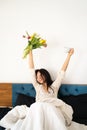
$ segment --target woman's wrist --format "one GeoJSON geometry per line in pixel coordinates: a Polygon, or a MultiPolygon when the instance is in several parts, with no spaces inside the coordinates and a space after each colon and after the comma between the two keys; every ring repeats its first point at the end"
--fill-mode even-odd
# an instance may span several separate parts
{"type": "Polygon", "coordinates": [[[68,53],[68,56],[71,57],[73,55],[70,53],[68,53]]]}

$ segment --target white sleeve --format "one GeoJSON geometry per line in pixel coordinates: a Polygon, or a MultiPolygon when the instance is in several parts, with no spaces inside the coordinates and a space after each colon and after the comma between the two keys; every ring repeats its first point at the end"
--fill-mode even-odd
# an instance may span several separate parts
{"type": "Polygon", "coordinates": [[[56,89],[58,91],[62,82],[63,79],[65,75],[65,71],[60,70],[55,81],[52,83],[52,87],[56,89]]]}

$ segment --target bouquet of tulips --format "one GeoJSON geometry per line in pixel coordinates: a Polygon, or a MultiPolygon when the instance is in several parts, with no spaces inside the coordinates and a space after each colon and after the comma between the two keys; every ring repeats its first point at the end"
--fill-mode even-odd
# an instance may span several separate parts
{"type": "Polygon", "coordinates": [[[24,34],[23,37],[24,39],[25,37],[28,41],[28,43],[25,49],[24,50],[23,54],[23,58],[26,58],[30,51],[37,48],[41,48],[41,46],[47,47],[45,46],[47,46],[46,42],[47,41],[43,39],[36,33],[34,33],[34,34],[30,36],[27,31],[25,36],[24,34]]]}

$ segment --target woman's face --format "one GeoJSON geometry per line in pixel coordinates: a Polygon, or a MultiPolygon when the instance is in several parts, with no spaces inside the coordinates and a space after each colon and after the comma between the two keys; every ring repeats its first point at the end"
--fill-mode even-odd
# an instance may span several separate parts
{"type": "Polygon", "coordinates": [[[43,84],[45,81],[45,77],[42,75],[41,74],[38,70],[36,77],[36,79],[38,83],[43,84]]]}

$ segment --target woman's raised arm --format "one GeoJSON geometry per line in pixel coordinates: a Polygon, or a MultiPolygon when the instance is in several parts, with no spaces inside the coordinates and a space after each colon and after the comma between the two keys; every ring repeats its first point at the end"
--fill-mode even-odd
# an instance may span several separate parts
{"type": "Polygon", "coordinates": [[[66,71],[67,68],[71,57],[74,52],[74,50],[75,49],[71,48],[68,53],[63,65],[61,69],[61,70],[66,71]]]}
{"type": "Polygon", "coordinates": [[[31,82],[36,90],[37,89],[38,89],[37,85],[39,84],[37,83],[36,79],[34,67],[33,54],[32,49],[29,53],[29,66],[31,78],[31,82]]]}
{"type": "Polygon", "coordinates": [[[33,57],[32,49],[29,53],[29,68],[32,69],[34,68],[34,64],[33,57]]]}

